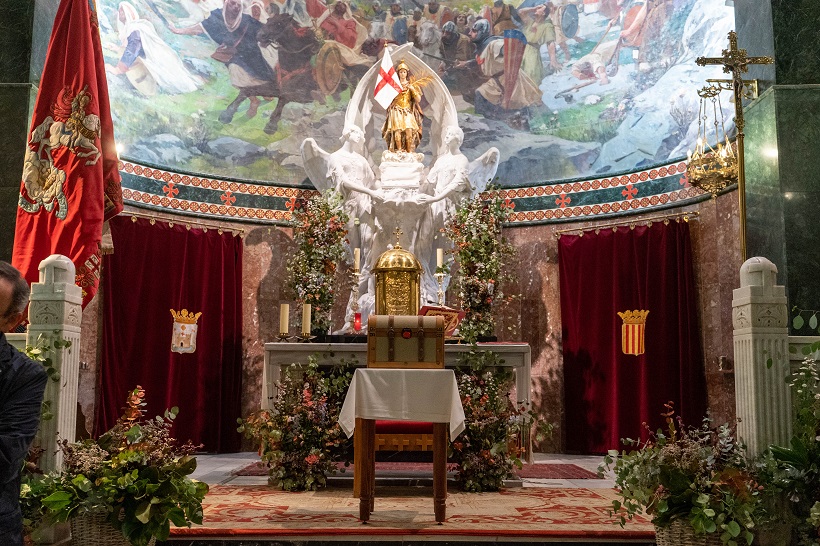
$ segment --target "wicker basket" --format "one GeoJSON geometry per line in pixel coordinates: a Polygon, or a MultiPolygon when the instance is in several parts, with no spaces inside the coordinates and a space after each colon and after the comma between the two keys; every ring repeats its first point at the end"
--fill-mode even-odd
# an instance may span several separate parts
{"type": "Polygon", "coordinates": [[[656,538],[656,542],[657,546],[723,546],[718,533],[710,533],[702,535],[696,535],[694,530],[688,522],[678,519],[672,522],[669,526],[661,527],[655,526],[656,538]]]}
{"type": "MultiPolygon", "coordinates": [[[[131,546],[131,543],[124,537],[120,531],[107,521],[108,512],[87,512],[70,520],[71,535],[73,544],[85,546],[131,546]]],[[[155,546],[156,539],[153,536],[149,542],[149,546],[155,546]]]]}

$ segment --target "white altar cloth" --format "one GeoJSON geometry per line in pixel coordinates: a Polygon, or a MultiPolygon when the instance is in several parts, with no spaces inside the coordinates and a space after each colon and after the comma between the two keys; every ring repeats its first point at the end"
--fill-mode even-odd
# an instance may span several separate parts
{"type": "Polygon", "coordinates": [[[353,433],[356,418],[394,420],[423,421],[437,423],[449,423],[451,440],[459,435],[465,428],[465,417],[458,390],[454,372],[450,370],[440,369],[386,369],[367,368],[356,370],[347,393],[339,418],[340,426],[349,438],[353,433]]]}

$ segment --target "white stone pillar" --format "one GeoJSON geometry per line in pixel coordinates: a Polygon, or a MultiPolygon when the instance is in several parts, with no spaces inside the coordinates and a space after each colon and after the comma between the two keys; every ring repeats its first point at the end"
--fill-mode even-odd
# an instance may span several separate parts
{"type": "Polygon", "coordinates": [[[52,347],[50,354],[54,366],[60,375],[59,381],[48,380],[44,398],[49,401],[53,418],[41,423],[36,442],[45,450],[40,460],[40,466],[45,472],[62,469],[62,455],[57,446],[57,439],[75,441],[78,394],[80,338],[82,311],[82,289],[75,284],[75,267],[70,259],[61,255],[52,255],[41,262],[39,268],[39,282],[32,285],[29,309],[28,344],[34,346],[41,337],[47,339],[52,347]],[[56,340],[65,340],[72,343],[68,348],[55,350],[51,344],[56,340]]]}
{"type": "Polygon", "coordinates": [[[788,317],[785,287],[776,285],[777,268],[770,260],[760,257],[753,257],[746,261],[740,269],[740,288],[733,290],[734,364],[736,408],[738,420],[738,436],[747,444],[749,455],[758,455],[770,445],[788,446],[792,424],[792,409],[790,391],[785,380],[790,375],[788,345],[788,317]]]}

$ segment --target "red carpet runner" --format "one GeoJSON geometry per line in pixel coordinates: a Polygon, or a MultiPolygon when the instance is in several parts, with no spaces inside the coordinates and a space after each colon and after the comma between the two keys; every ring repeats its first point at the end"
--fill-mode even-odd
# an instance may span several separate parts
{"type": "Polygon", "coordinates": [[[472,493],[450,492],[447,501],[447,520],[442,526],[434,522],[432,488],[377,487],[374,513],[370,523],[363,525],[358,519],[358,499],[354,499],[349,488],[332,488],[317,492],[289,493],[276,490],[268,486],[213,486],[204,503],[205,525],[190,528],[171,528],[172,538],[262,537],[354,535],[370,536],[429,535],[565,538],[570,539],[652,539],[654,532],[648,519],[640,517],[623,529],[613,523],[608,513],[615,494],[611,489],[524,488],[507,490],[496,493],[472,493]]]}

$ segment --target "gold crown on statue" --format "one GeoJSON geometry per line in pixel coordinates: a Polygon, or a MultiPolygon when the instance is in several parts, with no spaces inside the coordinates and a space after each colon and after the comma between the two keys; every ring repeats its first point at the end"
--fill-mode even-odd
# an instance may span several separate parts
{"type": "Polygon", "coordinates": [[[172,309],[170,311],[174,318],[175,322],[187,324],[196,324],[198,319],[202,314],[202,312],[193,313],[189,313],[187,309],[184,309],[179,312],[172,309]]]}
{"type": "Polygon", "coordinates": [[[628,311],[616,313],[623,319],[624,324],[646,324],[646,318],[649,312],[648,310],[638,310],[632,311],[626,310],[628,311]]]}

